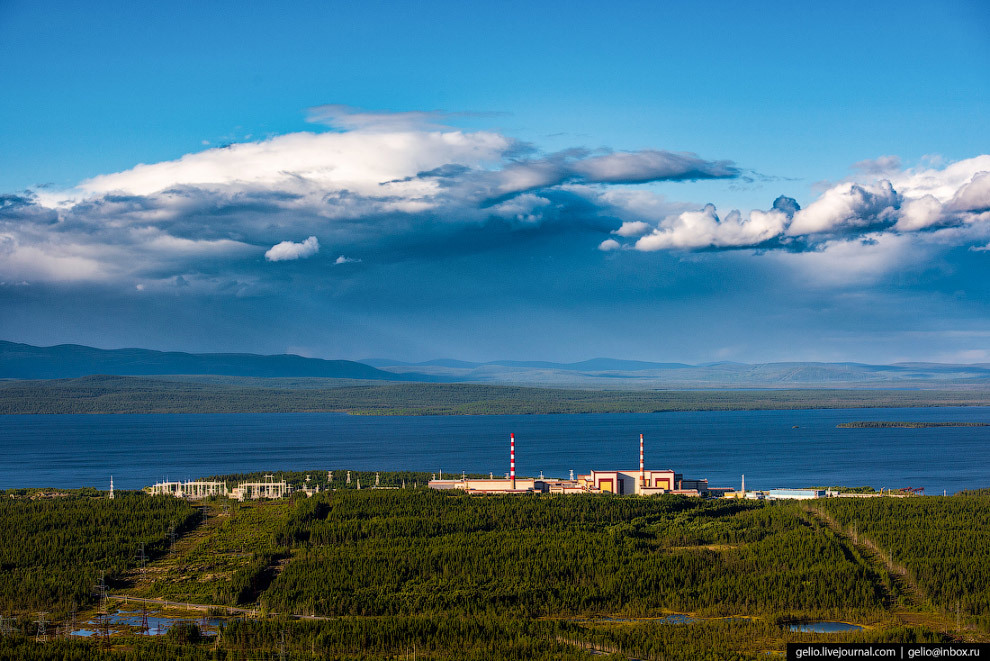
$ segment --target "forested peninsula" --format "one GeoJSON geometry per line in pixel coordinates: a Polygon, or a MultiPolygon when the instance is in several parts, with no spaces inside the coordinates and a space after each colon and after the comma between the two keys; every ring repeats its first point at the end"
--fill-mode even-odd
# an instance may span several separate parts
{"type": "Polygon", "coordinates": [[[983,427],[990,426],[990,423],[976,422],[908,422],[884,421],[854,421],[837,424],[837,428],[922,428],[959,427],[983,427]]]}

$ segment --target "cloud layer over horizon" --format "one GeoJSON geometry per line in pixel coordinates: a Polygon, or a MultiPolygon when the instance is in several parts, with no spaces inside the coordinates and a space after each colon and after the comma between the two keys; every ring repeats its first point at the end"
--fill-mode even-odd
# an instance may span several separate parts
{"type": "MultiPolygon", "coordinates": [[[[826,184],[803,206],[793,190],[778,190],[766,208],[741,212],[724,200],[698,200],[693,181],[719,181],[783,185],[732,161],[655,148],[627,151],[577,146],[549,153],[493,130],[464,131],[445,125],[457,115],[437,113],[371,113],[336,105],[311,109],[311,119],[330,128],[214,148],[87,179],[68,191],[39,190],[0,195],[0,295],[20,301],[31,287],[65,306],[75,291],[101,291],[110,307],[135,311],[136,297],[173,310],[176,302],[220,316],[235,308],[255,322],[228,322],[241,328],[270,323],[270,311],[290,300],[294,315],[280,317],[309,335],[331,311],[339,331],[389,345],[403,333],[441,340],[434,324],[449,317],[449,328],[495,333],[491,317],[505,310],[545,310],[562,329],[587,329],[586,315],[597,315],[601,336],[609,335],[616,312],[646,312],[659,322],[675,309],[691,309],[695,319],[679,316],[677,323],[716,333],[705,321],[709,309],[752,309],[733,323],[744,324],[770,299],[805,311],[799,323],[814,324],[823,310],[853,309],[865,325],[881,299],[894,310],[915,296],[929,297],[931,309],[939,308],[929,280],[943,277],[946,297],[990,255],[990,154],[944,164],[934,157],[908,168],[892,155],[853,163],[850,177],[826,184]],[[408,330],[410,315],[420,315],[419,331],[408,330]]],[[[726,337],[721,357],[745,350],[726,337]]]]}
{"type": "MultiPolygon", "coordinates": [[[[767,209],[720,212],[714,203],[699,206],[671,200],[637,184],[749,177],[730,160],[709,161],[693,154],[650,149],[629,152],[577,147],[548,154],[497,132],[456,130],[441,124],[448,117],[437,113],[371,113],[340,106],[323,106],[310,110],[313,120],[330,124],[336,130],[290,134],[188,154],[177,160],[136,166],[127,171],[91,177],[69,191],[40,191],[0,196],[0,279],[7,281],[185,281],[220,279],[226,262],[233,271],[251,271],[244,262],[287,262],[315,256],[321,245],[353,255],[348,261],[383,259],[383,246],[397,243],[441,247],[454,233],[480,231],[486,226],[596,232],[603,235],[596,245],[603,251],[708,251],[749,249],[798,253],[840,251],[851,241],[867,250],[883,241],[916,234],[918,243],[985,247],[990,241],[990,154],[953,163],[904,168],[894,156],[854,164],[859,174],[830,186],[804,208],[784,193],[767,209]]],[[[264,279],[264,270],[254,269],[245,279],[264,279]]]]}
{"type": "Polygon", "coordinates": [[[215,271],[220,259],[233,265],[256,256],[272,263],[314,256],[320,245],[372,255],[382,243],[407,235],[416,242],[441,243],[449,232],[497,223],[512,227],[536,227],[549,223],[610,230],[614,220],[604,214],[621,210],[603,196],[611,187],[649,182],[736,178],[742,174],[730,161],[707,161],[693,154],[655,150],[624,152],[578,148],[547,154],[538,153],[535,147],[491,131],[466,132],[436,125],[433,113],[370,113],[329,105],[312,111],[320,121],[333,121],[338,131],[295,133],[188,154],[176,160],[136,166],[130,170],[91,177],[70,191],[32,191],[0,197],[0,280],[112,282],[122,278],[161,280],[182,276],[188,281],[203,275],[198,265],[206,260],[215,271]]]}

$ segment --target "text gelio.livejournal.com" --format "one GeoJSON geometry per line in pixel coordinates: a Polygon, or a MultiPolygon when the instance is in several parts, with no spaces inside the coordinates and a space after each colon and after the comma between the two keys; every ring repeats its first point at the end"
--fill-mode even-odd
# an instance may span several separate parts
{"type": "Polygon", "coordinates": [[[923,659],[985,659],[990,661],[990,643],[940,643],[932,644],[910,643],[833,643],[823,644],[787,643],[787,661],[824,661],[830,659],[904,659],[908,660],[923,659]]]}

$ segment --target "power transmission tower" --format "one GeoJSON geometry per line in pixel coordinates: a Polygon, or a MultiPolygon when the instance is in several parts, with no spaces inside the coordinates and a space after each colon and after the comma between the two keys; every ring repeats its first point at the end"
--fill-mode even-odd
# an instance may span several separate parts
{"type": "Polygon", "coordinates": [[[47,642],[47,632],[46,628],[47,622],[47,612],[39,612],[37,621],[36,642],[47,642]]]}
{"type": "Polygon", "coordinates": [[[99,607],[96,619],[97,619],[98,637],[102,639],[101,641],[104,648],[110,650],[109,616],[107,603],[108,599],[107,588],[105,580],[105,572],[101,572],[100,581],[95,587],[95,591],[99,599],[99,607]]]}
{"type": "MultiPolygon", "coordinates": [[[[141,575],[141,580],[142,584],[146,584],[146,560],[145,545],[142,541],[136,556],[139,563],[141,575]]],[[[142,600],[142,614],[140,626],[140,632],[147,635],[149,631],[148,615],[146,602],[142,600]]]]}

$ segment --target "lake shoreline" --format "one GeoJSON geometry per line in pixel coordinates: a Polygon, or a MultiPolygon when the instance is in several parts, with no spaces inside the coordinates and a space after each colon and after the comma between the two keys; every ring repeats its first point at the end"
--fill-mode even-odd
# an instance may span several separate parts
{"type": "Polygon", "coordinates": [[[202,476],[258,471],[327,470],[409,470],[458,475],[462,472],[501,475],[509,469],[509,432],[515,433],[518,472],[560,478],[593,470],[627,469],[638,464],[639,434],[644,434],[647,469],[672,469],[690,479],[707,478],[711,487],[739,487],[744,473],[748,489],[794,488],[812,484],[851,484],[890,488],[925,487],[927,494],[989,487],[983,468],[990,460],[990,428],[889,429],[882,434],[870,429],[835,429],[839,423],[868,419],[979,421],[990,419],[990,407],[930,408],[824,409],[532,415],[368,416],[327,413],[25,415],[4,417],[6,461],[0,467],[0,489],[46,484],[107,489],[111,474],[118,489],[138,488],[166,479],[187,480],[202,476]]]}
{"type": "Polygon", "coordinates": [[[135,377],[96,376],[83,378],[0,383],[0,415],[43,414],[345,413],[357,416],[444,416],[645,413],[684,411],[733,411],[990,406],[990,390],[789,389],[721,390],[590,390],[459,384],[402,383],[345,385],[312,388],[276,387],[265,382],[250,386],[135,377]]]}

